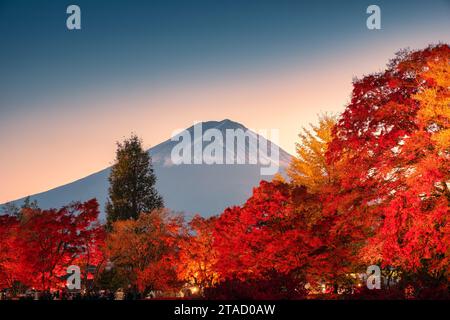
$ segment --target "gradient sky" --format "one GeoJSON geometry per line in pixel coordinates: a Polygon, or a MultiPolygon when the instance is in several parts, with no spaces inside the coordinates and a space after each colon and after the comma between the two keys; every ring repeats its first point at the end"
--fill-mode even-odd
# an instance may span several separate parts
{"type": "Polygon", "coordinates": [[[143,138],[147,148],[169,138],[174,130],[190,126],[196,121],[231,119],[254,129],[280,128],[280,145],[289,152],[294,153],[299,128],[315,121],[319,112],[341,112],[350,98],[352,78],[381,70],[400,48],[422,48],[431,43],[450,42],[450,0],[408,1],[321,1],[207,0],[121,1],[106,0],[44,1],[0,1],[0,196],[0,203],[49,189],[85,176],[111,164],[114,158],[115,142],[134,132],[143,138]],[[71,4],[80,5],[82,14],[82,31],[66,30],[66,7],[71,4]],[[382,14],[382,30],[367,30],[366,25],[366,7],[371,4],[379,4],[382,14]]]}

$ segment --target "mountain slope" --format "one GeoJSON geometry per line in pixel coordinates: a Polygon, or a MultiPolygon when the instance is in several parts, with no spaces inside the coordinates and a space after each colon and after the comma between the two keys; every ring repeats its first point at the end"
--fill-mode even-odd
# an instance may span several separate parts
{"type": "MultiPolygon", "coordinates": [[[[174,165],[171,160],[171,153],[174,147],[178,142],[169,139],[148,150],[151,156],[155,173],[157,177],[157,189],[163,197],[166,207],[176,211],[183,211],[189,216],[198,213],[205,217],[220,213],[228,206],[242,204],[251,194],[253,187],[258,185],[261,179],[270,180],[273,176],[261,176],[261,164],[243,164],[237,165],[215,164],[211,165],[203,164],[188,164],[174,165]]],[[[71,183],[53,189],[48,191],[30,196],[31,200],[36,200],[41,208],[57,208],[65,205],[73,201],[84,201],[96,197],[101,207],[101,218],[104,219],[104,205],[106,201],[109,183],[108,178],[111,168],[109,167],[103,170],[71,183]]],[[[211,121],[202,123],[203,133],[208,129],[217,129],[225,136],[225,130],[230,129],[234,130],[239,129],[246,130],[245,126],[227,119],[222,121],[211,121]]],[[[280,172],[284,172],[292,157],[279,147],[279,154],[280,172]]],[[[245,155],[247,161],[253,157],[258,157],[253,152],[249,151],[247,140],[245,155]]],[[[186,129],[194,138],[194,127],[186,129]]],[[[20,206],[24,199],[19,199],[13,202],[20,206]]],[[[261,138],[267,142],[270,150],[271,142],[261,138]]],[[[203,142],[203,149],[209,142],[203,142]]],[[[224,147],[224,154],[228,151],[224,147]]],[[[257,137],[256,133],[250,132],[257,137]]],[[[222,141],[224,146],[226,141],[222,141]]]]}

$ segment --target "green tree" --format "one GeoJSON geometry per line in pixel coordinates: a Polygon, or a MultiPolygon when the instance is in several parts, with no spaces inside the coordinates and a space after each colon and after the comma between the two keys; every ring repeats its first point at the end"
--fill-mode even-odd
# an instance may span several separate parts
{"type": "Polygon", "coordinates": [[[113,222],[119,220],[137,219],[141,212],[150,212],[155,209],[163,208],[163,199],[158,193],[155,187],[156,180],[151,163],[151,158],[146,151],[143,151],[142,142],[137,136],[133,135],[128,139],[117,143],[116,159],[111,171],[109,178],[110,185],[109,190],[109,196],[106,207],[108,226],[113,222]]]}

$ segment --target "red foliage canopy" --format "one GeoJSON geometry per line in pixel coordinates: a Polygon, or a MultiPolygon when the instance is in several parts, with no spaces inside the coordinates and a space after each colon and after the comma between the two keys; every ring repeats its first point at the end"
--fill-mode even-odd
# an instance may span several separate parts
{"type": "Polygon", "coordinates": [[[82,203],[76,203],[58,210],[24,209],[21,218],[6,216],[0,217],[0,236],[2,243],[0,254],[0,284],[4,287],[10,287],[14,281],[18,281],[28,286],[41,290],[47,290],[59,287],[63,285],[67,267],[76,262],[80,267],[84,267],[84,275],[88,276],[87,267],[101,263],[102,258],[100,248],[103,242],[104,236],[103,227],[96,222],[99,213],[96,199],[82,203]]]}
{"type": "MultiPolygon", "coordinates": [[[[329,146],[328,161],[338,167],[336,183],[325,192],[325,214],[334,220],[330,232],[332,239],[345,238],[354,254],[358,254],[365,261],[397,266],[405,270],[414,270],[426,266],[431,272],[448,270],[449,232],[448,219],[450,194],[448,188],[450,179],[448,131],[450,127],[448,115],[449,95],[449,72],[450,50],[447,45],[440,45],[420,51],[400,53],[390,64],[385,72],[371,75],[355,82],[351,101],[334,129],[332,141],[329,146]]],[[[351,256],[349,249],[345,254],[351,256]]]]}

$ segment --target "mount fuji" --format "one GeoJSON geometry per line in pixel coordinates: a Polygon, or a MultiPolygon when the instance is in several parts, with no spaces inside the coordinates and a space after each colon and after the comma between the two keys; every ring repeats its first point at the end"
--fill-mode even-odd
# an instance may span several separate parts
{"type": "MultiPolygon", "coordinates": [[[[171,162],[171,154],[174,146],[180,142],[169,139],[147,150],[152,159],[153,168],[157,178],[156,187],[158,191],[162,196],[166,207],[175,211],[184,212],[187,217],[191,217],[197,213],[204,217],[220,214],[226,207],[241,204],[251,195],[253,187],[257,186],[262,179],[271,180],[273,176],[261,175],[262,163],[253,164],[249,161],[244,164],[235,165],[227,164],[182,164],[176,165],[171,162]]],[[[108,167],[100,171],[68,184],[40,193],[30,196],[30,200],[36,200],[40,208],[58,208],[75,201],[85,201],[95,197],[100,205],[100,219],[105,220],[104,206],[107,200],[109,183],[108,178],[112,167],[108,167]]],[[[215,121],[201,122],[203,133],[209,129],[218,129],[225,138],[227,129],[235,130],[240,129],[249,130],[241,124],[227,119],[222,121],[215,121]]],[[[277,147],[279,151],[279,171],[282,175],[292,159],[291,155],[270,141],[250,130],[249,133],[258,137],[260,142],[267,143],[267,150],[271,150],[271,146],[277,147]]],[[[249,147],[246,140],[245,156],[247,160],[259,156],[249,147]]],[[[25,198],[21,198],[12,202],[18,206],[22,204],[25,198]]],[[[194,125],[186,130],[194,137],[194,125]]],[[[225,141],[222,142],[225,154],[225,141]]],[[[202,145],[206,145],[203,140],[202,145]]]]}

